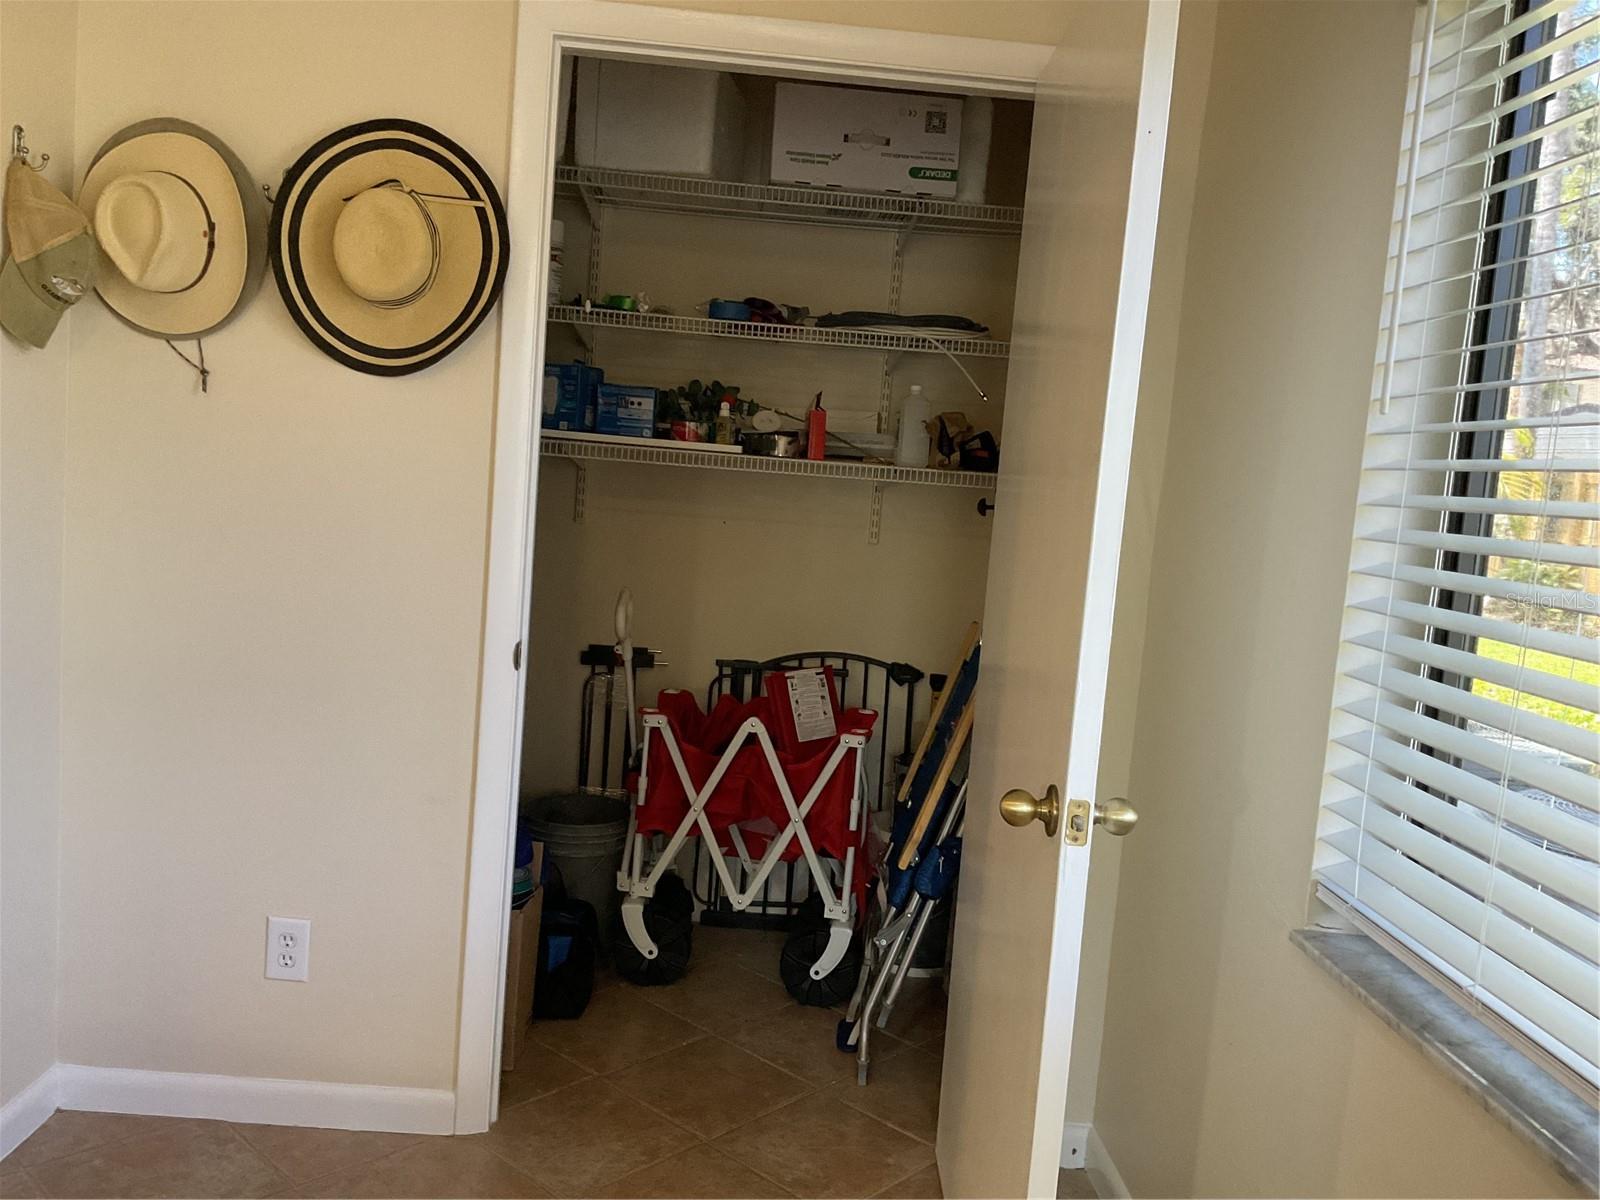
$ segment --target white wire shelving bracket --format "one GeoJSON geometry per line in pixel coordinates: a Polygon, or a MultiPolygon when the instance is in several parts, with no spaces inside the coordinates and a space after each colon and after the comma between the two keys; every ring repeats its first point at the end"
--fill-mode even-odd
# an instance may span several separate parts
{"type": "Polygon", "coordinates": [[[873,485],[867,537],[872,545],[879,541],[883,486],[893,484],[994,491],[998,477],[991,473],[914,468],[837,459],[816,460],[776,458],[697,449],[691,444],[628,438],[613,439],[599,435],[571,435],[547,430],[541,436],[541,456],[568,459],[576,468],[573,521],[583,521],[587,486],[587,462],[609,462],[800,477],[864,481],[873,485]]]}
{"type": "Polygon", "coordinates": [[[590,209],[609,206],[696,215],[895,231],[914,225],[918,233],[1019,237],[1022,229],[1023,208],[780,184],[753,184],[579,166],[557,166],[556,179],[557,193],[580,196],[590,209]]]}
{"type": "Polygon", "coordinates": [[[1009,343],[986,338],[937,337],[933,335],[888,333],[849,329],[770,324],[560,305],[551,305],[547,314],[550,321],[568,324],[580,331],[585,327],[602,327],[687,336],[732,338],[777,343],[911,353],[950,354],[961,357],[1003,359],[1009,355],[1009,343]]]}

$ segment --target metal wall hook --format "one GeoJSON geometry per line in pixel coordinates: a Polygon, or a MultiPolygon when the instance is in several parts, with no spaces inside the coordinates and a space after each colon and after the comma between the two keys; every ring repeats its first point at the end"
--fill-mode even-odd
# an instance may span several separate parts
{"type": "Polygon", "coordinates": [[[29,161],[32,152],[26,144],[26,136],[24,127],[18,124],[13,126],[12,133],[12,158],[21,160],[25,166],[36,172],[42,171],[50,160],[49,153],[40,153],[38,165],[29,161]]]}

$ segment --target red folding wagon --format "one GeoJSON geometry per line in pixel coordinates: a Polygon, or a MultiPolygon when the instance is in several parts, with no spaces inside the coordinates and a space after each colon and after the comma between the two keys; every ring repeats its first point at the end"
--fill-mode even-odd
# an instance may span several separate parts
{"type": "Polygon", "coordinates": [[[865,830],[863,753],[878,717],[872,709],[839,709],[831,668],[769,674],[764,695],[742,702],[725,695],[706,713],[688,691],[663,690],[655,707],[642,710],[641,760],[618,885],[625,896],[621,908],[624,930],[640,960],[628,974],[640,983],[666,983],[682,974],[687,959],[663,962],[649,908],[684,846],[698,837],[717,850],[708,856],[733,911],[743,911],[759,898],[777,864],[803,862],[829,934],[808,974],[819,981],[835,969],[849,949],[865,883],[861,861],[865,830]],[[726,859],[737,858],[746,884],[738,888],[726,859]]]}

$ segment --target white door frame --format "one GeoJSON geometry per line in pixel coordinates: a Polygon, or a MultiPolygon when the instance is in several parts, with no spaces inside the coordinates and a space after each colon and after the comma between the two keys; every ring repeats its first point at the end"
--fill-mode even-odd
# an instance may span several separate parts
{"type": "Polygon", "coordinates": [[[594,0],[524,0],[519,4],[507,200],[514,255],[503,293],[479,708],[457,1042],[455,1132],[484,1132],[497,1114],[506,939],[520,760],[524,686],[512,649],[529,636],[540,427],[539,378],[545,351],[550,199],[554,184],[559,66],[562,51],[621,57],[644,57],[802,77],[896,81],[911,86],[1031,98],[1052,46],[677,10],[594,0]]]}

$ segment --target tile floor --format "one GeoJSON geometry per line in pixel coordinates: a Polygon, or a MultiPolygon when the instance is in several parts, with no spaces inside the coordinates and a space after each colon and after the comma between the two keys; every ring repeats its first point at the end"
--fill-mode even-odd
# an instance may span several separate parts
{"type": "MultiPolygon", "coordinates": [[[[855,1084],[853,1059],[833,1049],[835,1011],[799,1007],[784,993],[776,971],[782,935],[700,928],[688,977],[669,988],[641,989],[604,976],[587,1012],[578,1022],[537,1022],[516,1069],[503,1077],[501,1119],[488,1134],[446,1138],[59,1111],[0,1166],[0,1198],[40,1197],[890,1197],[931,1200],[941,1195],[934,1154],[944,1017],[943,993],[933,983],[913,983],[885,1033],[877,1030],[870,1086],[855,1084]]],[[[1083,1171],[1063,1172],[1061,1196],[1094,1197],[1083,1171]]]]}

